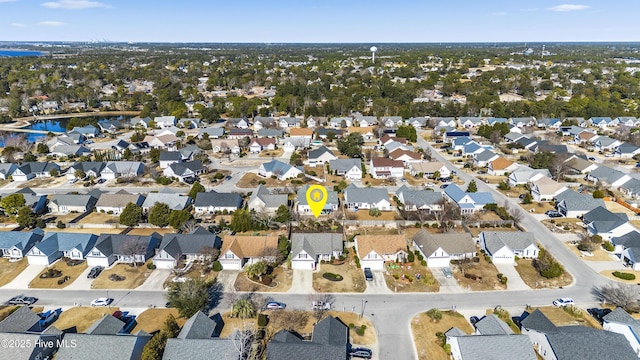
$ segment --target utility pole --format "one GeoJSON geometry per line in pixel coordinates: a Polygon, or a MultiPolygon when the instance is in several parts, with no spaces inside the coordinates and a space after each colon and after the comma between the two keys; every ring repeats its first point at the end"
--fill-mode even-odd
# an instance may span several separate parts
{"type": "Polygon", "coordinates": [[[367,301],[363,298],[362,297],[362,301],[360,317],[361,318],[363,317],[366,304],[369,301],[367,301]]]}

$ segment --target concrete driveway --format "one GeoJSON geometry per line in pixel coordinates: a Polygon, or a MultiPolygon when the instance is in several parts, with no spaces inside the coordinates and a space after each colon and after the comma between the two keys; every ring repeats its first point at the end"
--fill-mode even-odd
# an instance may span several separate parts
{"type": "Polygon", "coordinates": [[[289,289],[288,293],[303,294],[309,294],[314,292],[313,285],[313,270],[293,269],[292,285],[290,289],[289,289]]]}
{"type": "Polygon", "coordinates": [[[28,265],[26,269],[19,274],[16,278],[7,284],[1,287],[7,289],[29,289],[29,284],[40,272],[47,267],[44,265],[28,265]]]}
{"type": "Polygon", "coordinates": [[[530,290],[530,287],[524,282],[515,268],[515,266],[510,264],[499,264],[495,263],[497,270],[508,278],[507,285],[507,290],[530,290]]]}
{"type": "Polygon", "coordinates": [[[445,277],[444,273],[442,272],[442,268],[430,268],[431,271],[435,279],[439,282],[440,286],[439,293],[461,293],[466,292],[457,282],[453,276],[449,278],[445,277]]]}
{"type": "Polygon", "coordinates": [[[92,282],[95,279],[91,279],[87,278],[88,273],[91,271],[92,267],[87,267],[87,269],[80,274],[77,279],[76,279],[70,284],[66,287],[63,289],[68,290],[90,290],[92,282]]]}
{"type": "Polygon", "coordinates": [[[235,282],[238,275],[240,271],[238,270],[223,270],[218,274],[216,279],[223,287],[223,291],[228,292],[234,289],[235,282]]]}
{"type": "Polygon", "coordinates": [[[144,283],[136,288],[136,290],[164,290],[164,283],[168,277],[171,273],[171,269],[154,269],[144,283]]]}
{"type": "Polygon", "coordinates": [[[373,271],[373,281],[366,281],[367,287],[364,292],[366,294],[389,294],[393,292],[388,288],[385,280],[383,271],[373,271]]]}

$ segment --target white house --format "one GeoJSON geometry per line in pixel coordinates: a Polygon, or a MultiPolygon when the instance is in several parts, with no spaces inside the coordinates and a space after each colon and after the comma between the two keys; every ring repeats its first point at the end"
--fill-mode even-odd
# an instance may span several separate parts
{"type": "Polygon", "coordinates": [[[273,235],[267,235],[265,236],[227,236],[223,238],[221,251],[220,252],[219,260],[224,270],[241,270],[245,264],[252,264],[261,261],[274,261],[275,257],[273,252],[278,250],[278,237],[273,235]]]}
{"type": "Polygon", "coordinates": [[[454,233],[432,234],[423,229],[412,238],[412,246],[421,253],[427,262],[428,268],[433,268],[450,267],[450,260],[472,259],[476,254],[476,249],[475,244],[469,233],[454,233]]]}
{"type": "Polygon", "coordinates": [[[436,172],[440,174],[440,178],[448,178],[452,175],[450,171],[442,162],[432,161],[433,162],[425,161],[415,162],[409,164],[409,168],[411,176],[416,176],[420,174],[425,178],[431,178],[436,172]]]}
{"type": "Polygon", "coordinates": [[[344,196],[345,206],[351,211],[357,211],[361,209],[369,210],[370,209],[375,208],[381,211],[391,211],[391,204],[389,200],[389,194],[386,188],[359,188],[353,184],[350,184],[344,191],[344,196]]]}
{"type": "Polygon", "coordinates": [[[360,182],[363,174],[362,169],[362,164],[360,159],[355,159],[352,158],[348,159],[338,159],[329,161],[329,167],[336,175],[343,176],[347,179],[353,182],[360,182]]]}
{"type": "Polygon", "coordinates": [[[361,268],[370,268],[373,270],[384,270],[384,266],[385,262],[405,262],[407,255],[407,242],[403,235],[387,235],[383,236],[375,235],[358,235],[356,238],[356,250],[360,260],[361,268]]]}
{"type": "Polygon", "coordinates": [[[551,201],[558,195],[564,191],[568,188],[566,186],[551,179],[547,177],[544,177],[532,182],[530,186],[533,199],[538,202],[543,201],[551,201]]]}
{"type": "Polygon", "coordinates": [[[165,234],[161,242],[157,253],[153,258],[153,264],[160,269],[173,269],[177,266],[179,261],[184,259],[187,263],[195,261],[206,260],[212,260],[203,254],[203,250],[208,248],[213,249],[220,249],[221,241],[219,237],[200,227],[190,233],[186,234],[165,234]]]}
{"type": "Polygon", "coordinates": [[[618,307],[602,318],[603,321],[602,326],[605,331],[609,331],[615,333],[624,335],[629,344],[637,354],[640,354],[640,321],[634,318],[623,309],[618,307]]]}
{"type": "Polygon", "coordinates": [[[398,178],[402,178],[404,174],[404,165],[402,161],[398,161],[386,158],[371,158],[369,166],[369,172],[373,178],[377,179],[398,178]]]}
{"type": "Polygon", "coordinates": [[[493,232],[488,232],[484,231],[479,236],[479,242],[481,247],[491,258],[494,263],[514,264],[516,256],[523,258],[530,258],[534,259],[538,257],[539,249],[536,244],[534,234],[529,232],[511,232],[507,231],[493,232]]]}
{"type": "Polygon", "coordinates": [[[291,268],[296,269],[315,270],[319,261],[329,261],[333,258],[339,258],[343,253],[344,247],[342,233],[293,233],[291,239],[292,248],[291,253],[291,268]]]}
{"type": "Polygon", "coordinates": [[[258,170],[258,175],[265,177],[269,177],[276,176],[279,180],[283,180],[295,178],[299,175],[303,173],[300,169],[275,159],[269,162],[261,164],[258,170]]]}
{"type": "Polygon", "coordinates": [[[325,146],[321,146],[320,148],[308,151],[307,156],[308,154],[308,164],[312,166],[323,165],[330,162],[330,161],[338,159],[336,155],[330,150],[325,146]]]}

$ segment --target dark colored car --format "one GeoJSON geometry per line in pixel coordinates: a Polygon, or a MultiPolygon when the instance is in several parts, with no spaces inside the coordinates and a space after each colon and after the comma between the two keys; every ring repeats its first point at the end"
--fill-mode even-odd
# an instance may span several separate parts
{"type": "Polygon", "coordinates": [[[544,213],[551,218],[555,218],[562,217],[562,214],[555,210],[549,210],[544,213]]]}
{"type": "Polygon", "coordinates": [[[612,311],[611,309],[601,308],[591,308],[587,309],[587,312],[602,324],[603,320],[603,317],[607,315],[612,311]]]}
{"type": "Polygon", "coordinates": [[[349,354],[352,357],[367,359],[371,359],[372,357],[372,350],[371,350],[367,348],[360,347],[356,347],[358,348],[352,348],[349,354]]]}
{"type": "Polygon", "coordinates": [[[445,189],[449,184],[443,184],[439,187],[442,189],[445,189]]]}
{"type": "Polygon", "coordinates": [[[104,267],[102,266],[94,266],[90,271],[87,276],[88,277],[86,278],[93,279],[97,278],[104,269],[104,267]]]}
{"type": "Polygon", "coordinates": [[[13,297],[9,300],[9,304],[14,305],[31,305],[38,301],[38,298],[34,297],[29,297],[21,295],[13,297]]]}
{"type": "Polygon", "coordinates": [[[475,325],[479,320],[480,319],[476,316],[471,316],[469,320],[472,325],[475,325]]]}
{"type": "Polygon", "coordinates": [[[365,279],[368,281],[373,281],[373,274],[370,268],[366,267],[365,269],[364,267],[364,271],[365,279]]]}
{"type": "Polygon", "coordinates": [[[227,181],[232,179],[232,176],[229,175],[225,177],[225,181],[226,179],[227,181]]]}

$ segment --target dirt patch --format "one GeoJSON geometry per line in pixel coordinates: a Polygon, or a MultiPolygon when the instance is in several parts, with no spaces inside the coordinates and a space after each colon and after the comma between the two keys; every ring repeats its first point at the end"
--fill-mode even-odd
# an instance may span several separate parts
{"type": "Polygon", "coordinates": [[[78,278],[87,267],[86,262],[73,266],[69,266],[66,261],[62,260],[57,262],[48,269],[45,269],[29,283],[29,288],[39,288],[60,289],[66,287],[78,278]],[[62,271],[61,277],[45,278],[40,278],[43,274],[50,270],[50,269],[62,271]],[[67,277],[70,277],[60,285],[58,282],[63,280],[67,277]]]}
{"type": "Polygon", "coordinates": [[[395,292],[435,292],[439,291],[439,283],[433,276],[431,272],[427,267],[423,266],[417,262],[398,265],[394,264],[389,264],[384,274],[385,280],[388,288],[395,292]]]}
{"type": "Polygon", "coordinates": [[[96,321],[107,315],[111,315],[120,308],[116,307],[73,307],[61,313],[59,318],[54,324],[58,329],[62,330],[70,328],[74,326],[76,327],[78,333],[84,332],[96,321]]]}
{"type": "Polygon", "coordinates": [[[66,183],[67,183],[67,178],[64,176],[60,177],[52,178],[54,177],[48,177],[38,178],[32,179],[19,185],[18,184],[18,188],[23,188],[27,187],[34,188],[48,188],[57,187],[66,183]]]}
{"type": "Polygon", "coordinates": [[[436,337],[436,333],[440,332],[444,333],[453,327],[456,327],[468,334],[473,333],[473,329],[468,321],[461,314],[448,311],[443,311],[441,320],[435,322],[424,313],[415,316],[411,321],[411,327],[412,333],[417,349],[418,359],[423,360],[450,360],[449,356],[442,347],[441,341],[436,337]]]}
{"type": "Polygon", "coordinates": [[[262,151],[262,152],[259,153],[259,157],[264,157],[268,158],[275,157],[280,157],[283,155],[284,151],[282,148],[278,148],[280,149],[262,151]]]}
{"type": "Polygon", "coordinates": [[[355,264],[354,255],[354,251],[350,248],[348,256],[348,261],[341,265],[322,264],[319,266],[319,270],[313,273],[313,287],[321,292],[327,292],[331,293],[338,292],[363,292],[366,288],[364,276],[362,269],[358,269],[355,264]],[[326,272],[341,275],[344,279],[341,281],[331,281],[323,278],[322,274],[326,272]]]}
{"type": "Polygon", "coordinates": [[[346,212],[347,219],[352,220],[385,220],[389,221],[394,220],[402,220],[402,217],[394,211],[380,211],[381,215],[376,217],[369,215],[369,210],[364,209],[357,211],[353,212],[349,211],[346,212]]]}
{"type": "Polygon", "coordinates": [[[368,176],[362,179],[362,183],[365,187],[370,185],[373,187],[378,187],[393,186],[398,184],[395,180],[379,179],[374,179],[368,176]]]}
{"type": "Polygon", "coordinates": [[[478,237],[480,233],[484,232],[485,231],[502,231],[500,232],[509,231],[515,232],[519,230],[518,229],[514,227],[499,227],[495,228],[489,227],[490,228],[485,228],[479,227],[481,228],[475,227],[471,227],[473,228],[469,228],[470,232],[473,237],[478,237]]]}
{"type": "Polygon", "coordinates": [[[640,284],[640,271],[634,271],[630,269],[625,269],[623,270],[605,270],[600,272],[600,274],[610,279],[620,282],[630,284],[636,284],[636,283],[640,284]],[[635,275],[637,279],[631,280],[626,280],[616,277],[611,274],[615,271],[619,271],[625,273],[630,273],[635,275]]]}
{"type": "Polygon", "coordinates": [[[4,258],[0,258],[0,286],[3,286],[10,282],[18,276],[21,272],[25,270],[28,265],[28,261],[26,257],[23,257],[20,261],[16,262],[9,262],[9,259],[4,258]]]}
{"type": "Polygon", "coordinates": [[[573,244],[565,242],[565,246],[570,249],[572,253],[579,257],[583,260],[588,261],[615,261],[615,259],[611,257],[608,253],[603,250],[599,246],[591,252],[592,256],[590,256],[584,253],[577,248],[577,244],[573,244]]]}
{"type": "Polygon", "coordinates": [[[187,320],[179,317],[177,309],[173,308],[167,309],[150,309],[146,310],[136,317],[137,323],[136,327],[130,332],[133,333],[142,330],[150,334],[161,329],[169,315],[173,315],[180,327],[182,327],[187,320]]]}
{"type": "Polygon", "coordinates": [[[619,204],[616,202],[608,201],[604,201],[605,205],[608,210],[615,213],[624,213],[628,216],[636,216],[635,212],[632,211],[619,204]]]}
{"type": "Polygon", "coordinates": [[[140,235],[145,236],[153,234],[155,232],[161,235],[170,234],[175,232],[175,230],[171,228],[136,228],[134,229],[133,229],[126,234],[131,235],[140,235]]]}
{"type": "Polygon", "coordinates": [[[526,285],[527,285],[533,289],[552,288],[556,288],[570,285],[573,280],[570,274],[565,271],[560,277],[549,279],[541,276],[537,270],[533,267],[531,259],[519,259],[515,268],[526,285]]]}
{"type": "Polygon", "coordinates": [[[92,289],[133,289],[143,284],[146,279],[148,278],[152,271],[147,268],[146,265],[139,265],[135,267],[128,264],[117,264],[109,269],[105,269],[92,283],[92,289]],[[119,281],[114,281],[110,280],[111,275],[115,274],[126,279],[119,281]]]}
{"type": "Polygon", "coordinates": [[[105,213],[97,212],[93,212],[82,219],[77,223],[82,224],[119,224],[119,215],[112,215],[105,213]]]}
{"type": "MultiPolygon", "coordinates": [[[[599,329],[602,329],[599,323],[587,313],[583,310],[578,308],[573,307],[573,314],[560,307],[547,306],[549,307],[542,307],[538,308],[549,320],[557,326],[577,325],[581,325],[599,329]]],[[[530,310],[531,313],[535,308],[530,310]]]]}
{"type": "Polygon", "coordinates": [[[290,289],[292,282],[292,278],[293,270],[286,270],[280,266],[273,269],[272,275],[272,285],[278,284],[272,287],[264,285],[258,282],[254,281],[248,279],[245,273],[240,273],[237,277],[234,285],[235,289],[239,291],[260,292],[285,292],[290,289]]]}
{"type": "Polygon", "coordinates": [[[459,266],[457,265],[452,265],[453,275],[461,287],[475,291],[498,290],[506,290],[506,284],[501,284],[497,277],[498,271],[494,264],[488,262],[483,256],[479,256],[479,262],[470,262],[465,266],[469,267],[464,272],[469,276],[475,276],[476,280],[464,276],[459,266]]]}
{"type": "Polygon", "coordinates": [[[533,213],[542,214],[549,210],[555,210],[555,207],[550,204],[551,203],[545,202],[534,202],[530,204],[520,204],[521,207],[525,210],[530,213],[533,213]]]}

